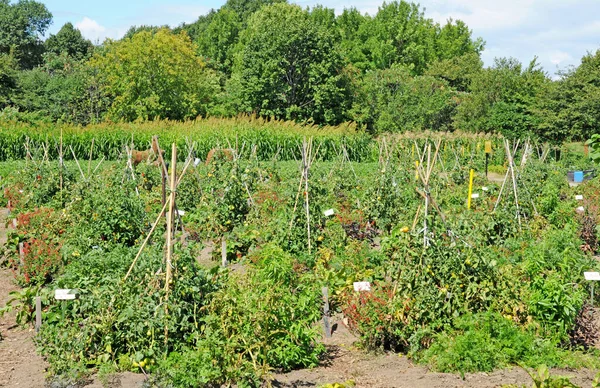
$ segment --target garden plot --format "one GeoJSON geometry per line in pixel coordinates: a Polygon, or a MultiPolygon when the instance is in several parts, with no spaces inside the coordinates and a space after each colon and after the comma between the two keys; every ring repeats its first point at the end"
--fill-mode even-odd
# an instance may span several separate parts
{"type": "MultiPolygon", "coordinates": [[[[320,161],[321,146],[307,138],[296,143],[298,158],[262,160],[253,144],[234,146],[231,159],[224,153],[209,164],[195,163],[194,143],[163,153],[171,165],[134,164],[128,157],[113,161],[93,161],[93,147],[87,156],[64,165],[43,152],[44,147],[30,149],[30,158],[4,181],[4,195],[17,224],[7,238],[5,263],[22,289],[8,308],[18,312],[18,323],[27,325],[35,321],[34,297],[41,297],[42,327],[34,339],[51,375],[74,380],[125,372],[145,373],[155,385],[197,386],[210,383],[259,386],[274,378],[291,383],[296,369],[326,368],[328,354],[336,368],[358,357],[359,385],[386,386],[394,376],[374,376],[392,365],[420,376],[419,363],[439,372],[465,373],[488,372],[514,365],[583,368],[588,375],[599,366],[594,346],[598,327],[584,323],[591,290],[582,273],[599,269],[593,255],[597,252],[598,180],[587,181],[573,192],[564,175],[577,155],[558,161],[542,157],[544,145],[495,142],[491,165],[509,167],[501,183],[486,180],[483,140],[476,137],[421,138],[407,136],[377,140],[373,162],[357,162],[350,157],[353,151],[339,142],[328,161],[320,161]],[[327,287],[331,311],[357,339],[354,347],[342,351],[323,339],[323,287],[327,287]],[[56,301],[55,289],[76,289],[76,300],[56,301]],[[368,355],[380,351],[393,352],[375,359],[383,367],[375,368],[368,355]],[[354,282],[369,282],[370,291],[354,291],[354,282]]],[[[328,376],[320,369],[306,373],[306,381],[314,385],[351,380],[351,368],[328,376]]],[[[444,374],[440,384],[455,378],[444,374]]]]}

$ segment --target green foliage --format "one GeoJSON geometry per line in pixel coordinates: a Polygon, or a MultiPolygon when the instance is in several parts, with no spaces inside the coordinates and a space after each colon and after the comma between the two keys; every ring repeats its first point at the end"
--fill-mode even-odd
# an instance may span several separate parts
{"type": "Polygon", "coordinates": [[[10,54],[0,53],[0,110],[5,108],[10,103],[12,95],[17,86],[17,73],[15,70],[17,63],[14,57],[10,54]]]}
{"type": "Polygon", "coordinates": [[[558,349],[552,342],[537,338],[534,332],[520,328],[512,321],[497,313],[488,312],[480,314],[463,316],[457,321],[455,331],[439,335],[431,347],[423,353],[423,357],[420,361],[426,362],[439,372],[457,372],[464,373],[480,371],[488,372],[511,365],[519,364],[530,367],[537,367],[544,364],[551,366],[559,365],[566,360],[577,363],[577,358],[569,358],[566,351],[558,349]]]}
{"type": "Polygon", "coordinates": [[[52,21],[52,15],[48,10],[45,5],[40,2],[29,0],[20,0],[13,4],[8,0],[0,0],[0,54],[11,54],[18,62],[20,67],[24,69],[30,69],[42,62],[42,57],[44,46],[41,39],[52,21]]]}
{"type": "Polygon", "coordinates": [[[521,138],[540,135],[539,129],[541,125],[542,115],[538,113],[537,107],[543,99],[550,81],[545,73],[539,67],[535,59],[524,70],[520,63],[514,59],[496,59],[494,66],[483,70],[472,76],[471,83],[471,93],[465,96],[460,103],[454,122],[455,127],[459,129],[476,132],[498,132],[509,138],[521,138]]]}
{"type": "Polygon", "coordinates": [[[247,29],[243,33],[240,39],[241,44],[234,68],[230,88],[231,92],[236,99],[240,111],[258,114],[264,116],[331,124],[342,122],[345,118],[344,113],[348,105],[347,80],[342,71],[343,63],[337,47],[337,38],[334,33],[323,26],[312,22],[310,14],[298,6],[282,3],[264,7],[250,18],[247,29]]]}
{"type": "Polygon", "coordinates": [[[447,130],[451,128],[453,114],[457,105],[456,94],[445,81],[428,76],[418,76],[412,77],[408,69],[399,67],[394,67],[384,70],[375,70],[367,73],[358,88],[358,95],[355,99],[352,114],[354,120],[372,132],[395,132],[429,130],[447,130]]]}
{"type": "Polygon", "coordinates": [[[61,121],[79,124],[87,124],[99,121],[108,107],[108,101],[106,95],[100,90],[97,82],[93,76],[93,71],[83,63],[76,60],[65,52],[58,55],[50,53],[45,56],[46,63],[42,66],[31,70],[20,72],[18,79],[18,91],[13,98],[14,103],[20,110],[42,115],[47,119],[54,121],[61,121]]]}
{"type": "Polygon", "coordinates": [[[93,247],[105,247],[109,244],[123,244],[127,246],[133,246],[140,237],[146,222],[146,212],[143,200],[136,193],[136,182],[129,180],[122,184],[122,176],[115,171],[107,170],[112,177],[101,179],[96,179],[92,182],[85,181],[72,188],[71,197],[71,202],[66,205],[66,210],[75,218],[74,222],[79,226],[75,232],[74,241],[80,249],[88,250],[93,247]]]}
{"type": "Polygon", "coordinates": [[[56,35],[52,34],[47,39],[44,44],[47,52],[50,52],[58,55],[65,53],[69,56],[76,59],[83,59],[88,57],[91,53],[93,49],[92,43],[88,40],[84,38],[79,30],[74,28],[73,23],[66,23],[59,31],[56,35]]]}
{"type": "Polygon", "coordinates": [[[109,252],[101,250],[92,250],[67,267],[64,274],[53,283],[53,287],[77,289],[78,299],[71,301],[49,301],[44,316],[44,325],[37,340],[41,353],[51,362],[53,373],[63,373],[75,370],[83,371],[87,366],[96,366],[120,360],[123,365],[138,371],[138,365],[146,370],[153,371],[154,359],[161,359],[167,349],[178,349],[188,343],[190,334],[198,330],[198,312],[209,300],[208,296],[215,288],[215,284],[206,273],[195,264],[194,259],[184,252],[176,258],[181,269],[174,271],[174,286],[167,311],[162,301],[164,297],[164,281],[155,275],[156,269],[162,262],[161,248],[147,250],[135,268],[130,279],[121,281],[138,249],[117,248],[109,252]]]}
{"type": "Polygon", "coordinates": [[[175,35],[163,28],[155,33],[143,31],[128,39],[120,41],[107,41],[101,53],[95,55],[89,64],[96,70],[103,91],[113,98],[108,113],[109,117],[118,120],[126,120],[164,118],[179,120],[187,119],[206,114],[212,102],[213,96],[218,89],[218,83],[215,76],[195,54],[195,48],[186,34],[175,35]]]}
{"type": "MultiPolygon", "coordinates": [[[[272,160],[276,156],[278,160],[292,160],[300,157],[299,145],[305,137],[313,137],[315,147],[320,147],[319,160],[333,160],[337,155],[337,150],[343,144],[347,145],[349,157],[354,161],[369,160],[373,157],[374,143],[371,137],[364,133],[356,131],[352,124],[319,127],[303,125],[290,122],[245,116],[227,119],[215,118],[199,119],[182,122],[163,120],[145,123],[104,123],[85,126],[45,124],[20,122],[11,114],[7,114],[6,121],[1,121],[0,140],[0,160],[22,159],[26,157],[26,151],[23,145],[29,137],[32,149],[38,150],[40,160],[44,154],[43,146],[49,143],[48,153],[51,158],[56,159],[62,130],[65,151],[71,146],[79,159],[88,159],[92,141],[94,139],[94,155],[98,157],[104,156],[108,160],[116,160],[123,157],[123,145],[131,143],[133,137],[135,148],[141,150],[150,148],[152,136],[159,136],[162,145],[176,143],[180,149],[188,149],[190,142],[195,142],[194,152],[203,161],[212,148],[222,148],[228,144],[246,144],[243,150],[243,156],[247,158],[252,152],[251,144],[256,146],[256,157],[262,161],[272,160]]],[[[64,152],[64,159],[72,159],[71,152],[64,152]]],[[[181,161],[187,156],[187,152],[179,152],[181,161]]]]}
{"type": "Polygon", "coordinates": [[[228,75],[230,75],[234,60],[234,50],[241,28],[240,16],[236,12],[231,9],[224,7],[214,14],[204,32],[197,38],[198,52],[207,60],[207,65],[228,75]]]}
{"type": "Polygon", "coordinates": [[[593,134],[598,132],[598,125],[600,118],[598,114],[598,108],[600,100],[600,50],[593,53],[589,53],[584,56],[580,65],[561,74],[560,80],[556,82],[551,90],[549,101],[544,106],[543,111],[547,118],[544,123],[550,139],[553,136],[566,140],[582,140],[590,138],[593,134]]]}

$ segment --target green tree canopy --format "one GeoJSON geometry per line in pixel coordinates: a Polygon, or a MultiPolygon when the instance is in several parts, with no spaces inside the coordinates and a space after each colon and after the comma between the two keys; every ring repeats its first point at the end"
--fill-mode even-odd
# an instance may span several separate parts
{"type": "Polygon", "coordinates": [[[563,74],[550,91],[549,96],[542,108],[542,114],[545,119],[543,123],[543,133],[549,138],[582,140],[590,138],[592,134],[600,133],[600,49],[593,53],[589,53],[583,57],[580,66],[576,68],[572,68],[563,74]]]}
{"type": "Polygon", "coordinates": [[[48,28],[52,21],[52,15],[43,4],[32,0],[20,0],[12,5],[9,0],[0,0],[0,54],[11,54],[18,62],[21,68],[31,68],[42,63],[43,45],[41,38],[48,28]]]}
{"type": "Polygon", "coordinates": [[[551,81],[540,67],[535,59],[525,68],[514,58],[497,58],[493,67],[484,69],[473,76],[469,94],[464,94],[455,119],[455,128],[476,132],[499,132],[508,137],[519,138],[538,134],[542,119],[539,113],[539,101],[543,100],[549,85],[551,81]]]}
{"type": "Polygon", "coordinates": [[[10,103],[11,97],[17,85],[17,71],[14,69],[17,67],[17,63],[14,57],[9,54],[0,54],[0,110],[6,107],[10,103]]]}
{"type": "Polygon", "coordinates": [[[140,32],[149,32],[154,34],[155,33],[162,29],[166,29],[168,30],[170,29],[168,25],[159,26],[145,25],[141,25],[137,26],[134,26],[130,27],[124,35],[122,39],[130,39],[135,35],[140,32]]]}
{"type": "Polygon", "coordinates": [[[371,132],[380,132],[387,131],[398,132],[414,130],[449,130],[452,126],[452,116],[457,106],[456,92],[443,80],[437,79],[431,76],[412,76],[408,68],[400,66],[394,66],[389,69],[371,71],[366,74],[359,87],[352,111],[353,120],[364,126],[371,132]]]}
{"type": "Polygon", "coordinates": [[[78,59],[87,58],[91,53],[93,49],[93,46],[91,42],[83,37],[81,33],[78,29],[74,28],[73,24],[69,22],[62,27],[56,35],[51,35],[45,42],[46,51],[59,55],[60,54],[65,53],[73,58],[78,59]]]}
{"type": "Polygon", "coordinates": [[[91,68],[85,63],[70,56],[64,52],[59,55],[51,53],[47,54],[45,64],[30,70],[21,71],[18,76],[18,88],[13,97],[13,103],[20,111],[36,113],[45,119],[82,124],[87,124],[100,121],[109,105],[105,95],[101,92],[93,76],[91,68]]]}
{"type": "Polygon", "coordinates": [[[229,75],[233,66],[234,54],[234,49],[237,42],[241,28],[241,23],[239,15],[234,11],[228,8],[221,8],[212,18],[210,23],[206,27],[203,33],[199,35],[196,41],[198,48],[200,54],[205,57],[208,63],[211,67],[229,75]]]}
{"type": "Polygon", "coordinates": [[[260,115],[299,120],[311,120],[317,123],[336,123],[342,121],[349,101],[347,82],[342,59],[339,52],[335,32],[312,21],[309,12],[297,6],[283,3],[263,7],[249,19],[247,28],[241,36],[241,47],[236,59],[231,87],[241,110],[247,112],[256,112],[260,115]]]}
{"type": "Polygon", "coordinates": [[[483,63],[478,53],[473,52],[467,54],[437,61],[430,64],[425,74],[433,76],[447,81],[451,87],[461,92],[466,92],[470,90],[472,78],[479,73],[483,68],[483,63]]]}
{"type": "Polygon", "coordinates": [[[103,52],[94,56],[90,64],[96,69],[102,87],[113,100],[108,112],[110,118],[120,120],[151,119],[158,117],[181,120],[195,117],[206,113],[218,88],[218,82],[214,75],[196,55],[196,48],[186,33],[174,34],[164,28],[154,33],[143,31],[130,38],[119,41],[107,41],[103,52]]]}

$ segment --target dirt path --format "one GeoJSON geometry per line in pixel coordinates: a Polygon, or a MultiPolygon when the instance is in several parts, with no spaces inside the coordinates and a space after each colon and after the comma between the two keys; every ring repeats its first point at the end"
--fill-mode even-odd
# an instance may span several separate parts
{"type": "MultiPolygon", "coordinates": [[[[0,333],[2,337],[0,341],[0,386],[15,387],[42,388],[45,384],[45,372],[47,365],[41,357],[36,354],[35,346],[32,339],[34,334],[31,330],[19,328],[16,324],[14,312],[0,318],[0,333]]],[[[0,306],[4,307],[9,298],[9,293],[19,289],[15,282],[11,271],[7,269],[0,269],[0,306]]],[[[6,231],[5,222],[9,212],[3,208],[0,212],[0,247],[6,243],[6,231]]]]}
{"type": "MultiPolygon", "coordinates": [[[[490,373],[483,373],[465,374],[464,379],[458,374],[438,373],[429,371],[427,367],[416,365],[404,356],[392,353],[376,355],[369,354],[355,348],[352,344],[356,339],[342,324],[338,323],[338,329],[331,339],[325,341],[329,354],[331,358],[318,368],[294,371],[274,376],[273,386],[279,388],[319,387],[325,384],[344,383],[352,382],[355,387],[364,388],[443,388],[456,387],[491,388],[511,384],[531,386],[532,380],[524,369],[518,367],[500,370],[490,373]]],[[[595,371],[585,370],[572,371],[564,370],[552,370],[551,374],[571,377],[571,382],[580,387],[591,387],[595,375],[595,371]]]]}

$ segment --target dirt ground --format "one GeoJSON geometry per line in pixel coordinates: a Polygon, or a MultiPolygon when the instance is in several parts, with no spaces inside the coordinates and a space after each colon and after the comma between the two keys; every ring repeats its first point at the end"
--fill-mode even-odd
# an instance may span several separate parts
{"type": "MultiPolygon", "coordinates": [[[[19,328],[16,324],[14,313],[10,313],[0,319],[0,357],[0,386],[11,387],[29,387],[33,388],[44,387],[46,364],[36,353],[34,344],[32,340],[34,334],[32,330],[19,328]]],[[[10,297],[9,293],[18,289],[13,280],[12,271],[2,268],[0,272],[0,307],[4,307],[10,297]]],[[[3,208],[0,212],[0,247],[6,243],[6,227],[5,222],[8,216],[8,211],[3,208]]]]}
{"type": "MultiPolygon", "coordinates": [[[[464,379],[458,374],[440,373],[430,372],[427,367],[415,364],[407,357],[393,353],[380,354],[376,355],[366,353],[357,349],[352,344],[357,340],[346,328],[341,321],[333,321],[336,330],[331,338],[323,340],[327,348],[329,358],[319,367],[312,369],[300,370],[274,376],[273,386],[280,388],[320,387],[325,384],[352,382],[356,388],[443,388],[458,387],[489,388],[512,384],[531,386],[532,380],[524,369],[518,367],[500,370],[490,373],[483,373],[465,374],[464,379]]],[[[569,376],[573,383],[581,387],[591,387],[595,375],[595,371],[583,370],[574,371],[555,369],[550,372],[554,375],[569,376]]]]}
{"type": "MultiPolygon", "coordinates": [[[[352,382],[356,387],[375,388],[408,387],[414,388],[459,387],[498,387],[506,384],[531,385],[531,380],[526,371],[518,367],[497,371],[489,374],[483,373],[467,374],[463,380],[459,375],[430,372],[426,367],[415,365],[406,357],[393,354],[372,355],[359,350],[352,345],[357,340],[345,327],[341,321],[334,319],[332,323],[336,329],[332,338],[323,340],[328,350],[328,357],[318,368],[294,371],[284,374],[277,374],[273,376],[272,386],[282,388],[318,387],[325,384],[352,382]]],[[[47,364],[36,352],[33,338],[35,334],[34,330],[19,328],[15,322],[14,314],[8,314],[0,319],[0,387],[13,387],[42,388],[46,386],[47,364]]],[[[109,387],[114,388],[138,388],[142,386],[145,379],[143,375],[127,373],[112,376],[109,387]]],[[[0,307],[4,306],[9,298],[9,293],[18,289],[13,280],[13,276],[10,270],[0,268],[0,307]]],[[[551,373],[573,377],[572,382],[582,387],[591,387],[595,372],[586,370],[574,371],[555,370],[551,373]]],[[[6,226],[7,212],[4,208],[0,213],[0,245],[6,242],[6,226]]],[[[95,377],[87,387],[92,388],[99,388],[104,385],[95,377]]],[[[204,254],[201,261],[208,261],[210,246],[204,254]]]]}

